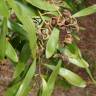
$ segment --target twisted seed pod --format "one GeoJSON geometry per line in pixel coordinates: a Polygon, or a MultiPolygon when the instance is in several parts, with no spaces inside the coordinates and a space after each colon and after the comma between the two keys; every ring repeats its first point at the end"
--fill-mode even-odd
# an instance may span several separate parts
{"type": "Polygon", "coordinates": [[[42,54],[42,56],[46,48],[46,44],[51,34],[53,29],[55,28],[53,27],[57,27],[60,31],[59,40],[59,44],[62,48],[63,46],[64,48],[65,44],[71,44],[73,42],[73,38],[71,34],[71,32],[78,32],[79,30],[78,23],[77,25],[77,20],[71,16],[71,14],[68,10],[64,10],[62,14],[62,16],[56,16],[51,18],[51,20],[47,21],[43,24],[42,28],[38,30],[40,31],[37,32],[37,37],[38,41],[37,39],[38,43],[37,41],[38,45],[37,43],[38,47],[38,51],[39,50],[41,51],[37,53],[40,54],[42,54]]]}

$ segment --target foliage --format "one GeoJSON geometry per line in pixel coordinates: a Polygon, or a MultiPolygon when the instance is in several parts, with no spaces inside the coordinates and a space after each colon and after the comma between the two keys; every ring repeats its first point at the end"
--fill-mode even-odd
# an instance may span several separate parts
{"type": "Polygon", "coordinates": [[[58,4],[53,0],[51,1],[45,0],[0,0],[0,61],[2,61],[7,58],[11,60],[13,63],[15,67],[15,71],[13,75],[13,80],[5,94],[5,96],[28,96],[28,94],[31,88],[30,85],[32,78],[34,79],[37,76],[39,76],[42,82],[42,87],[39,96],[51,96],[57,77],[58,79],[58,74],[63,78],[70,84],[71,84],[78,87],[85,87],[86,85],[86,81],[81,78],[80,76],[68,69],[64,67],[67,63],[73,64],[77,66],[78,67],[85,69],[91,78],[94,83],[96,83],[90,72],[89,68],[89,64],[85,61],[81,54],[79,49],[73,39],[73,37],[79,37],[77,36],[79,29],[79,25],[78,27],[77,21],[75,17],[79,17],[88,15],[92,14],[96,12],[96,5],[94,5],[84,9],[80,7],[84,1],[82,0],[76,0],[77,5],[72,2],[72,0],[65,0],[58,4]],[[47,74],[47,72],[43,73],[42,71],[42,67],[44,67],[48,72],[51,68],[52,72],[49,78],[49,74],[47,74]],[[27,62],[31,59],[32,63],[32,64],[27,62]],[[80,12],[77,12],[79,8],[80,12]],[[39,70],[40,71],[36,71],[36,69],[39,70]],[[79,7],[78,9],[78,5],[80,5],[79,7]],[[68,62],[64,61],[68,60],[68,62]],[[38,65],[38,69],[37,68],[38,65]]]}

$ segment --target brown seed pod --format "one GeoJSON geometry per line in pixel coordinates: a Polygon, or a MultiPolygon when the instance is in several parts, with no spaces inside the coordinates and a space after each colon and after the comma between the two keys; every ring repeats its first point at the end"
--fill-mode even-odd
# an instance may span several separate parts
{"type": "Polygon", "coordinates": [[[55,27],[57,24],[57,19],[59,18],[55,17],[52,17],[51,22],[52,27],[55,27]]]}
{"type": "Polygon", "coordinates": [[[72,35],[71,34],[68,34],[65,36],[64,43],[68,44],[71,44],[73,41],[72,35]]]}
{"type": "MultiPolygon", "coordinates": [[[[60,47],[64,47],[66,43],[67,44],[71,44],[73,42],[73,38],[72,37],[71,32],[74,32],[78,30],[78,26],[77,21],[75,18],[71,17],[71,15],[70,11],[66,10],[65,9],[63,14],[62,12],[63,15],[61,16],[57,16],[50,18],[52,19],[48,21],[48,20],[44,22],[43,26],[41,26],[43,27],[38,30],[41,32],[37,32],[37,39],[42,41],[43,43],[38,42],[38,50],[42,50],[43,48],[43,53],[46,52],[45,51],[47,42],[51,34],[54,27],[58,28],[60,30],[59,37],[59,43],[60,47]]],[[[40,53],[42,53],[41,51],[39,53],[38,51],[38,55],[40,53]]]]}
{"type": "Polygon", "coordinates": [[[71,17],[71,12],[68,10],[64,10],[62,13],[63,17],[71,17]]]}
{"type": "Polygon", "coordinates": [[[62,60],[64,62],[62,63],[68,64],[69,62],[69,60],[67,56],[61,53],[58,53],[54,55],[54,58],[58,58],[62,60]]]}
{"type": "Polygon", "coordinates": [[[66,27],[64,26],[62,26],[60,30],[59,39],[60,39],[60,43],[63,43],[64,41],[65,35],[67,34],[66,27]]]}

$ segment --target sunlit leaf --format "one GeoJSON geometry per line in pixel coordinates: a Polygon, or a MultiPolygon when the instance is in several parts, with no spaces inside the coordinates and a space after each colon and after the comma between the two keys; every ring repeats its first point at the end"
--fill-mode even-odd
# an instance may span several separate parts
{"type": "Polygon", "coordinates": [[[83,9],[80,11],[74,14],[73,17],[79,17],[89,15],[95,13],[96,13],[96,4],[93,5],[87,8],[83,9]]]}
{"type": "Polygon", "coordinates": [[[54,28],[50,37],[49,38],[48,43],[47,41],[46,52],[46,58],[50,58],[54,53],[56,49],[58,43],[59,37],[59,30],[55,28],[54,28]]]}
{"type": "Polygon", "coordinates": [[[7,40],[6,43],[6,56],[14,62],[18,62],[18,57],[16,53],[14,48],[12,46],[7,40]]]}
{"type": "Polygon", "coordinates": [[[38,8],[42,10],[51,11],[57,11],[59,9],[56,5],[50,4],[46,1],[42,0],[26,0],[27,2],[38,8]]]}
{"type": "Polygon", "coordinates": [[[60,71],[60,75],[66,79],[69,83],[75,86],[81,87],[85,87],[86,85],[85,81],[79,76],[71,71],[67,69],[63,68],[61,68],[60,71]]]}
{"type": "Polygon", "coordinates": [[[17,4],[13,1],[15,0],[8,0],[8,4],[9,4],[12,9],[13,7],[13,9],[15,12],[20,21],[22,22],[24,30],[27,32],[27,38],[29,42],[29,45],[31,49],[32,57],[35,58],[36,54],[36,40],[37,42],[36,34],[36,30],[35,25],[30,17],[30,16],[27,15],[26,12],[22,11],[22,9],[19,5],[15,5],[17,4]]]}
{"type": "Polygon", "coordinates": [[[45,88],[42,93],[42,96],[51,96],[52,92],[54,88],[55,82],[60,69],[61,63],[61,62],[60,60],[55,68],[54,68],[52,73],[47,83],[47,88],[45,85],[45,88]]]}
{"type": "Polygon", "coordinates": [[[16,95],[17,96],[27,96],[26,93],[26,92],[29,93],[27,92],[30,86],[30,81],[31,83],[32,78],[34,75],[36,68],[36,59],[35,59],[29,69],[23,81],[20,86],[16,95]]]}
{"type": "Polygon", "coordinates": [[[85,68],[89,67],[88,63],[82,58],[71,57],[71,59],[69,56],[69,62],[74,64],[78,66],[79,67],[85,68]]]}
{"type": "Polygon", "coordinates": [[[47,87],[47,83],[45,79],[42,77],[42,91],[44,92],[45,91],[47,87]]]}
{"type": "MultiPolygon", "coordinates": [[[[61,76],[67,81],[71,84],[78,87],[85,87],[86,86],[86,82],[79,76],[71,71],[65,68],[60,68],[59,75],[61,76]]],[[[51,69],[54,70],[55,66],[47,64],[48,65],[44,65],[51,69]]]]}
{"type": "Polygon", "coordinates": [[[63,50],[64,54],[68,57],[70,63],[72,63],[80,67],[85,68],[89,67],[89,65],[82,57],[79,49],[77,48],[79,47],[77,47],[73,44],[70,45],[64,48],[64,52],[63,50]]]}

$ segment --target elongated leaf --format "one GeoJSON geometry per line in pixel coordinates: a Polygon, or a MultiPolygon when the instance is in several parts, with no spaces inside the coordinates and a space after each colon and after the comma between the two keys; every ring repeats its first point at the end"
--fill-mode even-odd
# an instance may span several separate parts
{"type": "Polygon", "coordinates": [[[51,11],[57,11],[59,8],[56,6],[52,4],[50,4],[46,1],[42,0],[26,0],[27,2],[38,8],[42,10],[51,11]]]}
{"type": "Polygon", "coordinates": [[[74,1],[72,0],[62,0],[64,1],[69,5],[73,13],[77,12],[76,4],[72,2],[74,1]]]}
{"type": "Polygon", "coordinates": [[[20,83],[16,83],[18,84],[15,84],[7,89],[7,91],[6,91],[4,96],[15,96],[16,92],[17,92],[20,85],[20,83]]]}
{"type": "Polygon", "coordinates": [[[36,68],[36,59],[35,59],[29,69],[21,85],[20,84],[20,88],[19,88],[17,93],[16,96],[27,96],[26,93],[28,90],[29,89],[31,80],[34,75],[36,68]]]}
{"type": "Polygon", "coordinates": [[[80,11],[74,14],[73,17],[79,17],[89,15],[95,13],[96,13],[96,4],[94,5],[93,5],[87,8],[83,9],[80,11]]]}
{"type": "Polygon", "coordinates": [[[6,47],[6,34],[8,30],[7,29],[7,19],[5,18],[3,18],[3,22],[0,34],[0,59],[4,59],[6,47]]]}
{"type": "Polygon", "coordinates": [[[85,87],[86,85],[86,83],[81,77],[69,70],[64,68],[61,68],[60,71],[60,75],[66,79],[69,83],[75,86],[81,87],[85,87]]]}
{"type": "Polygon", "coordinates": [[[91,79],[96,86],[96,81],[92,75],[92,74],[89,68],[86,68],[86,71],[91,79]]]}
{"type": "Polygon", "coordinates": [[[58,43],[59,37],[59,30],[55,28],[54,28],[50,37],[47,43],[46,52],[46,58],[50,58],[54,53],[56,49],[58,43]]]}
{"type": "MultiPolygon", "coordinates": [[[[73,32],[71,33],[73,37],[73,38],[79,41],[80,41],[80,38],[77,33],[73,32]]],[[[81,30],[81,29],[80,28],[80,30],[81,30]]]]}
{"type": "MultiPolygon", "coordinates": [[[[61,76],[67,81],[71,84],[78,87],[85,87],[86,86],[86,82],[79,76],[71,71],[65,68],[60,68],[59,75],[61,76]]],[[[53,70],[54,70],[55,66],[51,65],[44,65],[53,70]]]]}
{"type": "Polygon", "coordinates": [[[75,43],[71,43],[73,44],[69,44],[67,47],[70,51],[70,52],[79,57],[82,57],[80,50],[75,43]]]}
{"type": "Polygon", "coordinates": [[[43,93],[45,90],[46,92],[47,84],[46,80],[42,77],[42,89],[43,93]]]}
{"type": "Polygon", "coordinates": [[[14,30],[12,31],[17,33],[25,39],[27,39],[27,33],[22,27],[20,24],[12,21],[11,21],[9,22],[8,23],[8,28],[10,28],[12,30],[14,30]]]}
{"type": "Polygon", "coordinates": [[[52,92],[54,88],[54,86],[56,79],[57,75],[58,75],[61,64],[61,61],[59,61],[56,67],[56,69],[55,67],[48,81],[47,86],[47,88],[45,85],[45,88],[42,93],[42,96],[51,96],[52,92]]]}
{"type": "Polygon", "coordinates": [[[77,47],[73,45],[68,45],[70,46],[65,47],[63,52],[64,52],[65,55],[68,56],[69,62],[74,64],[80,67],[84,68],[88,68],[89,66],[87,62],[82,58],[80,51],[77,47]]]}
{"type": "Polygon", "coordinates": [[[7,40],[6,43],[6,56],[14,62],[18,62],[18,57],[16,53],[14,48],[12,46],[7,40]]]}
{"type": "Polygon", "coordinates": [[[69,57],[69,62],[74,64],[78,66],[78,67],[87,68],[89,67],[88,63],[82,58],[78,58],[74,57],[76,58],[72,57],[74,58],[70,57],[72,58],[69,57]]]}
{"type": "Polygon", "coordinates": [[[36,54],[36,40],[37,42],[36,34],[36,30],[35,25],[30,17],[30,16],[27,15],[25,11],[25,14],[24,11],[22,11],[21,7],[17,5],[16,4],[14,1],[15,0],[8,0],[8,4],[9,4],[12,9],[13,7],[13,9],[16,13],[17,16],[22,23],[23,25],[24,30],[27,32],[27,36],[29,43],[29,45],[31,49],[32,57],[35,58],[36,54]]]}
{"type": "Polygon", "coordinates": [[[9,14],[8,11],[6,4],[4,0],[0,0],[0,14],[5,17],[8,17],[9,14]]]}
{"type": "Polygon", "coordinates": [[[14,78],[15,78],[20,75],[20,74],[24,69],[27,62],[30,57],[30,50],[28,44],[25,44],[22,49],[20,56],[19,61],[16,67],[14,74],[14,78]]]}
{"type": "Polygon", "coordinates": [[[60,75],[66,79],[69,83],[75,86],[81,87],[85,87],[86,85],[85,81],[79,76],[76,74],[67,69],[63,68],[61,68],[60,71],[60,75]]]}
{"type": "Polygon", "coordinates": [[[42,96],[42,92],[46,90],[47,86],[47,83],[45,79],[41,76],[42,81],[42,85],[37,94],[37,96],[42,96]]]}
{"type": "Polygon", "coordinates": [[[32,17],[37,16],[37,13],[35,9],[34,11],[34,8],[28,6],[17,1],[16,2],[19,7],[20,5],[20,7],[24,13],[25,13],[32,18],[32,17]]]}
{"type": "Polygon", "coordinates": [[[62,5],[62,7],[67,8],[70,10],[72,10],[71,6],[66,2],[64,1],[62,5]]]}

